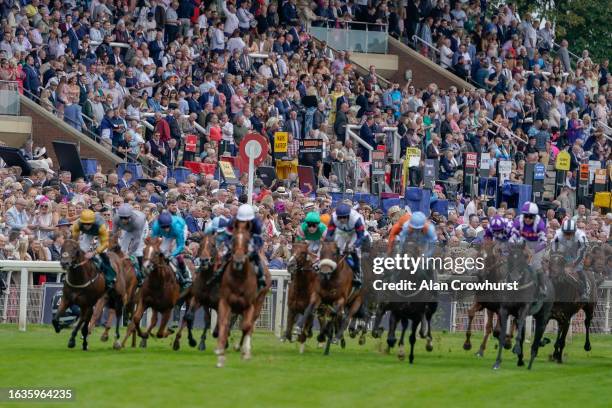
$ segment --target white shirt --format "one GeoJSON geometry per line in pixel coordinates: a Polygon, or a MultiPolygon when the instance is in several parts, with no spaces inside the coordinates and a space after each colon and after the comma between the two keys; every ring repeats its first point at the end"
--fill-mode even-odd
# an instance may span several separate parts
{"type": "Polygon", "coordinates": [[[239,28],[239,20],[236,14],[231,12],[227,7],[226,1],[222,1],[222,9],[226,16],[226,20],[224,24],[224,29],[225,33],[231,35],[235,30],[239,28]]]}

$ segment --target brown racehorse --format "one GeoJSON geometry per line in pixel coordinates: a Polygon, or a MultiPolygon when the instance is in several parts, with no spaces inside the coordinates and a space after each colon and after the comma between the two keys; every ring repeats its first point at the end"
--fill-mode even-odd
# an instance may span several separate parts
{"type": "Polygon", "coordinates": [[[219,331],[217,347],[215,352],[217,356],[217,368],[225,367],[225,350],[228,338],[230,326],[230,318],[232,313],[241,314],[242,318],[242,338],[240,342],[242,346],[242,358],[246,360],[251,359],[251,339],[255,322],[258,317],[267,294],[271,286],[271,277],[266,267],[264,272],[266,284],[261,290],[257,290],[257,280],[254,263],[249,259],[249,245],[251,236],[248,222],[236,222],[233,232],[231,261],[225,267],[220,286],[218,309],[218,319],[219,331]]]}
{"type": "MultiPolygon", "coordinates": [[[[288,310],[287,325],[284,339],[288,341],[292,341],[292,331],[296,318],[299,314],[303,314],[308,305],[317,284],[318,276],[314,271],[313,264],[317,255],[310,252],[308,242],[295,242],[292,247],[293,254],[296,265],[291,281],[288,288],[287,306],[288,310]]],[[[312,316],[305,324],[304,329],[297,340],[300,342],[300,353],[303,353],[307,334],[311,332],[312,324],[312,316]]]]}
{"type": "Polygon", "coordinates": [[[342,347],[345,344],[343,334],[350,320],[357,311],[361,305],[361,298],[359,291],[352,296],[354,300],[349,304],[351,294],[353,273],[346,259],[347,254],[341,255],[336,242],[325,242],[321,244],[320,257],[320,274],[306,310],[297,325],[296,333],[300,334],[313,313],[322,304],[328,307],[331,317],[322,329],[327,339],[324,354],[328,356],[332,340],[339,341],[342,347]],[[349,312],[345,313],[345,307],[349,307],[349,312]]]}
{"type": "Polygon", "coordinates": [[[53,318],[52,323],[57,334],[61,329],[59,323],[59,319],[68,307],[72,305],[78,305],[80,309],[80,314],[79,319],[72,332],[68,344],[68,348],[74,348],[76,335],[81,327],[81,333],[83,337],[82,349],[87,351],[88,345],[87,340],[89,323],[92,317],[94,306],[100,297],[105,294],[105,281],[102,273],[91,260],[85,258],[85,252],[81,250],[78,242],[70,239],[62,244],[60,263],[63,269],[67,271],[66,279],[64,283],[61,301],[57,311],[53,318]]]}
{"type": "MultiPolygon", "coordinates": [[[[490,293],[486,295],[487,299],[483,299],[483,296],[476,296],[474,302],[468,311],[468,323],[466,331],[466,339],[463,346],[464,350],[471,350],[472,324],[477,312],[484,311],[486,319],[485,330],[485,334],[476,356],[483,358],[489,336],[493,333],[495,338],[499,336],[500,325],[498,313],[499,307],[499,303],[490,301],[494,296],[490,293]],[[496,314],[498,317],[495,330],[493,328],[493,319],[496,314]]],[[[478,277],[479,281],[500,282],[503,278],[500,271],[505,258],[500,252],[499,247],[494,244],[487,243],[483,250],[485,265],[478,277]]],[[[514,326],[512,324],[510,334],[505,334],[506,338],[504,344],[506,349],[511,349],[512,333],[514,326]]]]}
{"type": "MultiPolygon", "coordinates": [[[[114,253],[118,259],[119,268],[116,271],[117,277],[113,292],[99,299],[95,307],[92,319],[89,326],[90,335],[96,323],[99,319],[106,304],[109,308],[108,315],[103,333],[100,339],[103,343],[107,341],[113,318],[115,316],[115,336],[116,340],[113,346],[115,348],[120,348],[121,346],[119,341],[120,337],[119,329],[121,322],[121,317],[124,310],[127,315],[127,319],[131,319],[134,310],[137,284],[136,272],[132,263],[128,257],[122,252],[117,240],[114,236],[109,245],[109,254],[114,260],[114,253]]],[[[132,338],[132,346],[135,346],[135,333],[132,338]]]]}
{"type": "Polygon", "coordinates": [[[586,337],[584,347],[585,351],[591,351],[590,336],[590,327],[596,305],[598,299],[597,282],[593,275],[586,270],[581,273],[587,273],[587,279],[591,289],[591,296],[589,302],[583,302],[579,301],[581,293],[581,283],[576,271],[572,270],[567,264],[563,253],[552,253],[548,262],[548,270],[555,289],[556,301],[553,305],[551,319],[555,319],[558,323],[557,338],[554,347],[553,359],[559,363],[563,363],[563,352],[572,317],[582,309],[585,314],[585,325],[586,337]]]}
{"type": "Polygon", "coordinates": [[[195,313],[199,307],[203,307],[204,311],[204,325],[199,347],[200,352],[206,350],[206,333],[211,325],[211,310],[216,310],[219,300],[219,282],[215,282],[209,283],[219,266],[219,262],[217,250],[214,237],[210,235],[206,235],[200,244],[199,254],[200,262],[200,267],[195,275],[188,299],[189,303],[180,327],[176,335],[173,345],[173,350],[179,350],[182,332],[187,326],[189,343],[191,347],[195,347],[196,343],[192,333],[193,322],[195,313]]]}
{"type": "Polygon", "coordinates": [[[147,276],[138,294],[137,307],[121,346],[124,347],[128,338],[135,330],[141,338],[140,347],[146,347],[148,337],[156,326],[158,312],[163,316],[157,334],[157,338],[167,337],[169,333],[166,327],[173,309],[179,297],[180,288],[173,271],[169,265],[160,249],[162,239],[158,237],[154,238],[149,237],[145,241],[145,247],[143,257],[143,270],[147,276]],[[149,306],[152,310],[152,319],[147,331],[143,333],[140,327],[140,322],[145,311],[149,306]]]}

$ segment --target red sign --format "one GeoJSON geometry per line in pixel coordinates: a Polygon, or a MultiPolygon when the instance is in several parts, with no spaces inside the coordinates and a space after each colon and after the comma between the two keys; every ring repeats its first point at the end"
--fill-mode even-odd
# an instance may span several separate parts
{"type": "Polygon", "coordinates": [[[315,191],[316,185],[314,175],[314,171],[313,167],[309,166],[298,166],[298,174],[300,190],[305,194],[309,194],[315,191]]]}
{"type": "Polygon", "coordinates": [[[465,167],[468,168],[477,168],[477,157],[478,157],[477,153],[473,152],[467,152],[465,155],[465,167]]]}
{"type": "Polygon", "coordinates": [[[581,164],[580,167],[580,180],[589,180],[589,165],[587,164],[581,164]]]}
{"type": "Polygon", "coordinates": [[[196,152],[197,140],[197,136],[192,134],[187,134],[185,140],[185,151],[188,152],[196,152]]]}
{"type": "Polygon", "coordinates": [[[248,172],[248,165],[249,161],[245,150],[247,142],[254,140],[259,143],[261,147],[261,151],[258,157],[254,161],[255,166],[259,166],[263,161],[266,157],[268,153],[268,142],[267,138],[258,133],[248,133],[242,140],[239,147],[239,153],[236,161],[236,165],[240,170],[242,172],[248,172]]]}
{"type": "Polygon", "coordinates": [[[216,168],[216,164],[209,163],[205,163],[189,161],[184,161],[184,166],[190,169],[193,174],[199,174],[214,175],[216,168]]]}

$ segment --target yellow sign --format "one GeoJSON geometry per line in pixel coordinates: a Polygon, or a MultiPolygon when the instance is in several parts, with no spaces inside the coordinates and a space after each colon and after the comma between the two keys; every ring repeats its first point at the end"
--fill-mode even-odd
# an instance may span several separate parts
{"type": "Polygon", "coordinates": [[[274,139],[274,153],[287,153],[288,139],[288,132],[275,132],[274,139]]]}
{"type": "Polygon", "coordinates": [[[219,165],[222,175],[226,181],[236,179],[232,164],[226,161],[219,161],[219,165]]]}
{"type": "Polygon", "coordinates": [[[571,159],[569,153],[565,151],[560,151],[558,155],[557,156],[555,163],[555,169],[558,170],[563,170],[568,171],[570,168],[570,163],[571,159]]]}
{"type": "Polygon", "coordinates": [[[595,171],[595,175],[594,182],[597,184],[606,184],[607,182],[607,173],[605,169],[596,169],[595,171]]]}
{"type": "Polygon", "coordinates": [[[276,175],[278,179],[283,180],[287,179],[290,173],[298,174],[298,159],[288,161],[286,160],[276,160],[275,165],[276,163],[276,175]]]}
{"type": "Polygon", "coordinates": [[[407,147],[406,152],[406,158],[407,158],[409,162],[408,166],[411,167],[418,167],[420,164],[421,153],[420,149],[416,148],[407,147]]]}

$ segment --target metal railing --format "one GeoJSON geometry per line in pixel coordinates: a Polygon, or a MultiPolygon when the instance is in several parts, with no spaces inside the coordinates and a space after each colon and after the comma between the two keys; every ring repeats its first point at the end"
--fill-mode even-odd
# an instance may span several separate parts
{"type": "Polygon", "coordinates": [[[310,26],[309,31],[314,37],[321,41],[325,41],[330,47],[340,51],[348,51],[360,53],[377,53],[386,54],[388,51],[388,24],[384,23],[372,23],[353,21],[349,22],[345,22],[338,20],[324,20],[322,26],[310,26]],[[365,26],[365,30],[360,28],[365,26]],[[371,29],[375,27],[379,29],[371,29]]]}
{"type": "Polygon", "coordinates": [[[512,130],[496,122],[489,118],[489,117],[485,116],[486,121],[490,124],[495,126],[496,128],[501,129],[503,130],[513,138],[520,142],[525,143],[527,143],[527,140],[525,140],[516,135],[512,130]]]}
{"type": "Polygon", "coordinates": [[[414,34],[412,37],[414,47],[418,52],[418,44],[421,44],[435,52],[430,55],[425,56],[430,59],[437,64],[439,63],[441,52],[437,47],[418,36],[418,35],[414,34]]]}
{"type": "Polygon", "coordinates": [[[0,81],[0,115],[20,116],[19,86],[18,82],[14,81],[0,81]]]}

